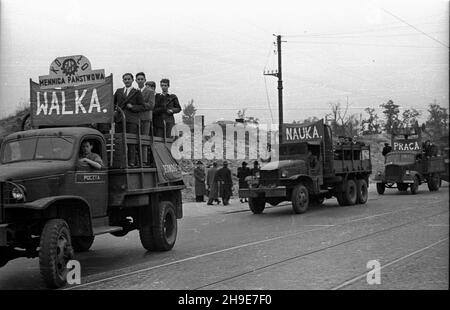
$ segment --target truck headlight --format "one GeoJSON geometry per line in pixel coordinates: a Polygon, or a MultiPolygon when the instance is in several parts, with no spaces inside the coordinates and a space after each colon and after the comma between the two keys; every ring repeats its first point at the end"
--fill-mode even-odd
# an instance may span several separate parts
{"type": "Polygon", "coordinates": [[[286,178],[288,175],[288,171],[286,170],[282,170],[281,172],[281,176],[282,178],[286,178]]]}
{"type": "Polygon", "coordinates": [[[24,192],[18,188],[16,187],[15,187],[11,190],[11,194],[14,199],[18,201],[23,200],[24,198],[24,192]]]}

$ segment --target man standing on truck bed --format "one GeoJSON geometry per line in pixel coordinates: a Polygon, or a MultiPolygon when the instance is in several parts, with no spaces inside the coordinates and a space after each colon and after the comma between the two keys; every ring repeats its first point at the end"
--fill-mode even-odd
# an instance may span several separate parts
{"type": "MultiPolygon", "coordinates": [[[[141,129],[141,134],[149,136],[150,134],[150,128],[152,117],[152,111],[154,107],[155,103],[155,90],[146,85],[146,78],[145,73],[141,72],[136,74],[136,81],[143,98],[143,102],[145,109],[144,111],[140,113],[141,129]]],[[[142,149],[142,157],[143,163],[148,164],[148,146],[143,144],[142,149]]]]}
{"type": "Polygon", "coordinates": [[[162,92],[161,94],[156,94],[155,99],[155,107],[153,111],[153,121],[155,132],[155,136],[164,137],[164,123],[166,126],[165,137],[171,137],[171,130],[175,123],[173,114],[181,112],[181,107],[178,100],[177,96],[174,94],[169,94],[168,91],[170,83],[169,79],[163,79],[160,81],[160,85],[162,92]]]}
{"type": "MultiPolygon", "coordinates": [[[[134,78],[131,73],[125,73],[123,76],[123,82],[125,87],[117,89],[114,95],[114,105],[120,107],[123,111],[126,118],[126,128],[124,129],[122,125],[122,121],[120,114],[116,114],[115,120],[116,122],[116,132],[120,133],[124,131],[131,134],[138,134],[138,125],[140,121],[140,113],[144,111],[145,108],[142,95],[140,91],[132,87],[132,85],[134,78]]],[[[128,146],[128,165],[133,166],[137,165],[138,157],[137,159],[136,145],[130,144],[128,146]]]]}

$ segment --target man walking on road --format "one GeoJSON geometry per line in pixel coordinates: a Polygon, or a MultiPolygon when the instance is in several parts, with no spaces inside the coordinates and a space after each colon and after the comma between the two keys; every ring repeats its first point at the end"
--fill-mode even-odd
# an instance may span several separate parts
{"type": "Polygon", "coordinates": [[[229,168],[228,167],[228,163],[229,162],[225,161],[223,163],[223,167],[217,171],[215,178],[215,180],[219,185],[219,192],[223,202],[224,206],[228,205],[229,204],[229,200],[232,194],[232,188],[233,184],[232,181],[231,172],[229,168]]]}
{"type": "Polygon", "coordinates": [[[217,163],[213,161],[213,165],[207,172],[207,177],[206,179],[208,191],[208,201],[207,205],[213,205],[213,202],[218,202],[216,203],[220,204],[220,200],[218,198],[218,184],[215,180],[215,177],[218,169],[217,168],[217,163]]]}
{"type": "Polygon", "coordinates": [[[203,163],[201,161],[197,161],[197,166],[194,170],[195,186],[195,190],[196,202],[204,202],[204,196],[206,191],[205,184],[205,172],[203,167],[203,163]]]}
{"type": "MultiPolygon", "coordinates": [[[[248,184],[246,180],[245,179],[246,177],[251,175],[250,167],[249,169],[247,166],[247,164],[244,160],[244,162],[242,162],[242,167],[238,167],[237,174],[237,176],[239,180],[239,189],[244,188],[248,188],[248,184]]],[[[248,201],[247,198],[240,198],[240,202],[243,203],[248,201]]]]}

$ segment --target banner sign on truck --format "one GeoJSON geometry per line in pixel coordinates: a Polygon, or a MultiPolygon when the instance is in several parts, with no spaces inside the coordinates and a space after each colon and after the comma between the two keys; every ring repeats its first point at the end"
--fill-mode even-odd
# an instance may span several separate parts
{"type": "Polygon", "coordinates": [[[300,124],[283,124],[283,143],[292,143],[305,142],[313,140],[321,140],[324,135],[324,126],[323,119],[322,119],[314,123],[308,125],[300,124]]]}
{"type": "Polygon", "coordinates": [[[113,92],[112,75],[105,78],[103,82],[87,85],[81,85],[62,89],[56,88],[47,88],[43,89],[39,84],[30,80],[31,123],[35,126],[70,126],[97,123],[109,123],[112,119],[114,110],[113,103],[113,92]]]}
{"type": "Polygon", "coordinates": [[[393,143],[393,151],[419,151],[421,150],[421,146],[419,140],[417,139],[400,139],[398,140],[394,140],[393,143]]]}
{"type": "Polygon", "coordinates": [[[49,75],[39,76],[39,84],[42,89],[63,88],[66,87],[83,85],[87,85],[104,82],[105,80],[105,74],[104,69],[92,70],[89,59],[82,55],[70,56],[58,57],[50,64],[49,75]]]}

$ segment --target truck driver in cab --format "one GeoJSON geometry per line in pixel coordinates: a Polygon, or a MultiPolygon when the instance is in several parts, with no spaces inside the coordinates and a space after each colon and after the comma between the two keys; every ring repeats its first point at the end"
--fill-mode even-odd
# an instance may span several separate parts
{"type": "Polygon", "coordinates": [[[88,165],[89,166],[95,169],[101,169],[103,166],[103,162],[100,156],[92,151],[93,146],[91,142],[86,140],[82,142],[80,153],[80,158],[79,162],[84,166],[88,165]]]}

